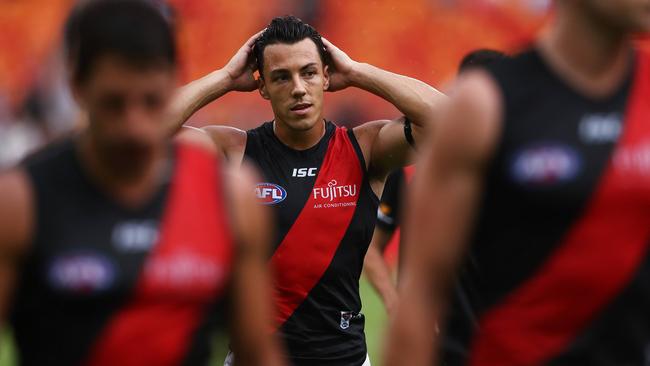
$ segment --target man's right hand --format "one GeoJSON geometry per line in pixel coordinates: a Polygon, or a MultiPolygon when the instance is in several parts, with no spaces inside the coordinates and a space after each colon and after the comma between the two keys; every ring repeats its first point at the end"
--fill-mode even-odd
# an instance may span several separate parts
{"type": "Polygon", "coordinates": [[[223,69],[229,77],[229,89],[235,91],[249,92],[257,89],[258,84],[255,78],[254,73],[257,67],[253,50],[254,48],[255,42],[264,31],[263,30],[250,37],[245,43],[236,53],[224,67],[223,69]]]}
{"type": "Polygon", "coordinates": [[[240,91],[249,92],[257,89],[257,82],[254,76],[256,65],[253,50],[256,40],[264,31],[260,31],[248,39],[225,66],[199,79],[193,81],[178,89],[171,103],[167,122],[170,135],[175,134],[188,119],[197,111],[213,101],[232,91],[240,91]]]}

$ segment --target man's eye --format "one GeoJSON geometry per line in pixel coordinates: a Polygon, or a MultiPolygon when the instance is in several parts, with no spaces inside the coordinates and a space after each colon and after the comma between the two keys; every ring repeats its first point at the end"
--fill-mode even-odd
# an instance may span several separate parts
{"type": "Polygon", "coordinates": [[[122,110],[125,104],[125,99],[117,95],[110,95],[102,98],[100,102],[101,108],[108,111],[112,111],[116,112],[122,110]]]}
{"type": "Polygon", "coordinates": [[[144,99],[144,101],[146,108],[151,109],[156,109],[162,106],[163,102],[163,98],[158,95],[150,94],[152,95],[146,95],[144,99]]]}

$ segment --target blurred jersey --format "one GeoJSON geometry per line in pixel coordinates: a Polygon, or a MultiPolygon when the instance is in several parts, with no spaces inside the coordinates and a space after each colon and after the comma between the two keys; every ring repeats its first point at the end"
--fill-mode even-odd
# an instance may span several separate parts
{"type": "Polygon", "coordinates": [[[135,209],[122,206],[102,191],[90,178],[80,163],[74,143],[69,140],[47,148],[28,160],[25,166],[34,191],[36,224],[31,249],[21,273],[11,318],[22,365],[66,364],[111,365],[165,365],[205,363],[212,345],[212,331],[223,312],[222,305],[230,273],[232,245],[224,202],[221,172],[214,157],[195,148],[181,145],[174,146],[166,180],[147,203],[135,209]]]}
{"type": "Polygon", "coordinates": [[[488,67],[502,94],[504,115],[500,143],[489,166],[481,208],[470,252],[475,261],[460,278],[470,292],[470,315],[455,305],[445,331],[461,342],[444,348],[449,365],[463,364],[467,354],[471,365],[640,365],[650,363],[650,255],[650,110],[650,57],[636,52],[627,77],[616,92],[605,98],[588,98],[579,93],[554,73],[535,49],[488,67]],[[478,320],[478,332],[473,325],[474,314],[478,320]]]}
{"type": "Polygon", "coordinates": [[[388,232],[393,232],[400,226],[401,218],[401,211],[402,195],[405,184],[404,169],[398,169],[390,174],[387,179],[384,188],[380,202],[377,217],[377,227],[388,232]]]}

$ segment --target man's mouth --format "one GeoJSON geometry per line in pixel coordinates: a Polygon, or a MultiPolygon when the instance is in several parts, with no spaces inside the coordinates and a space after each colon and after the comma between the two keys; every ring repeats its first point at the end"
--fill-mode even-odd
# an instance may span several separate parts
{"type": "Polygon", "coordinates": [[[290,108],[291,111],[302,111],[307,109],[311,107],[313,105],[309,103],[299,103],[290,108]]]}

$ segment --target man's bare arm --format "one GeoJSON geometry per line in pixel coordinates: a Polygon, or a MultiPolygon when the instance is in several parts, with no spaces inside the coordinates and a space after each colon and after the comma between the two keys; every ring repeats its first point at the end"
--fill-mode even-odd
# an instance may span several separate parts
{"type": "Polygon", "coordinates": [[[395,318],[400,320],[392,322],[387,357],[387,365],[431,365],[435,356],[432,348],[437,336],[437,320],[443,318],[448,289],[452,285],[457,265],[463,255],[465,242],[479,198],[484,168],[496,144],[499,131],[499,102],[497,92],[489,78],[484,73],[477,73],[460,82],[457,92],[432,138],[432,144],[426,147],[411,188],[405,228],[405,253],[403,275],[401,279],[400,298],[395,318]]]}
{"type": "Polygon", "coordinates": [[[235,316],[231,318],[231,339],[236,365],[265,365],[275,366],[284,364],[277,340],[272,336],[274,327],[272,322],[273,306],[270,276],[267,263],[270,240],[272,236],[269,214],[265,207],[255,202],[253,185],[255,175],[250,167],[245,165],[240,169],[231,171],[228,186],[232,202],[231,215],[237,247],[233,278],[232,307],[235,316]]]}
{"type": "Polygon", "coordinates": [[[18,170],[13,170],[6,173],[0,174],[0,327],[7,313],[14,282],[17,263],[26,250],[33,223],[32,212],[32,200],[29,183],[24,173],[18,170]]]}
{"type": "Polygon", "coordinates": [[[394,232],[376,226],[372,239],[364,260],[364,274],[382,299],[388,315],[392,315],[394,307],[397,301],[397,289],[387,264],[382,254],[383,250],[391,238],[394,232]]]}
{"type": "MultiPolygon", "coordinates": [[[[324,43],[331,56],[334,69],[331,71],[330,90],[335,91],[351,86],[365,90],[382,98],[395,106],[405,117],[410,122],[414,141],[421,141],[426,132],[439,117],[440,111],[447,99],[445,95],[429,85],[416,79],[386,71],[371,65],[354,61],[342,51],[325,39],[324,43]]],[[[358,127],[354,130],[364,145],[368,139],[370,146],[369,163],[378,173],[380,177],[399,167],[406,165],[411,148],[405,137],[404,128],[404,118],[391,121],[380,121],[358,127]]]]}
{"type": "Polygon", "coordinates": [[[246,42],[223,68],[215,71],[178,89],[170,107],[167,122],[170,135],[176,133],[187,120],[201,108],[231,91],[243,91],[247,92],[256,90],[258,84],[254,77],[255,65],[252,56],[254,43],[261,31],[250,38],[246,42]]]}

